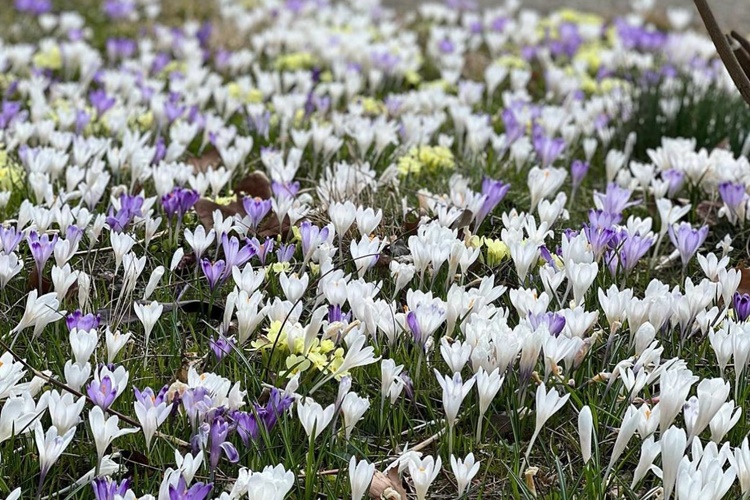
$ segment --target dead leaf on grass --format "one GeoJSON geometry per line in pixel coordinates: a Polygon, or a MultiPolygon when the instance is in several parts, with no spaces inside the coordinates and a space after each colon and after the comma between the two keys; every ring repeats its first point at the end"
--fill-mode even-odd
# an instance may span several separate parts
{"type": "Polygon", "coordinates": [[[393,467],[388,471],[387,475],[379,471],[375,471],[368,494],[371,499],[403,500],[407,500],[407,495],[399,476],[397,467],[393,467]]]}
{"type": "Polygon", "coordinates": [[[234,191],[237,196],[246,196],[263,199],[270,199],[273,195],[271,184],[267,176],[261,171],[254,171],[234,185],[234,191]]]}
{"type": "Polygon", "coordinates": [[[195,174],[200,173],[204,173],[211,169],[216,169],[223,163],[222,158],[216,149],[212,148],[204,152],[201,156],[190,158],[185,162],[192,167],[195,174]]]}

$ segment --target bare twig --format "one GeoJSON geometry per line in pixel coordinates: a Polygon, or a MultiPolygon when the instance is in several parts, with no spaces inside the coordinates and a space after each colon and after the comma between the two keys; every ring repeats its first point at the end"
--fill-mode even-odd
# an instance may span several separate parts
{"type": "MultiPolygon", "coordinates": [[[[20,363],[30,372],[35,376],[44,380],[54,386],[62,390],[70,393],[79,398],[84,396],[88,402],[94,404],[93,400],[85,394],[50,376],[36,369],[27,362],[16,353],[2,340],[0,340],[0,346],[8,352],[16,361],[20,363]]],[[[110,414],[115,415],[123,421],[132,426],[140,428],[141,426],[139,422],[125,414],[110,408],[104,410],[110,414]]],[[[157,431],[156,435],[171,442],[176,445],[181,446],[189,446],[189,443],[173,436],[167,435],[157,431]]]]}
{"type": "Polygon", "coordinates": [[[750,105],[750,78],[743,70],[724,34],[720,28],[716,19],[706,0],[694,0],[695,4],[721,59],[728,71],[737,88],[745,101],[750,105]]]}

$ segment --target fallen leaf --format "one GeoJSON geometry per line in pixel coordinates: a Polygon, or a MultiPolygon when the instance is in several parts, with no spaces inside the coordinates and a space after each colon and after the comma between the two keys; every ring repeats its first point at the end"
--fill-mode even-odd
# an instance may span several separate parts
{"type": "Polygon", "coordinates": [[[256,235],[261,241],[266,238],[274,238],[277,236],[281,235],[282,239],[286,239],[287,236],[291,227],[291,222],[288,216],[285,217],[280,226],[277,215],[272,211],[259,226],[256,235]]]}
{"type": "Polygon", "coordinates": [[[195,174],[200,173],[204,173],[211,168],[216,169],[222,164],[222,158],[216,149],[212,148],[203,153],[201,156],[190,158],[186,161],[187,164],[192,166],[195,174]]]}
{"type": "Polygon", "coordinates": [[[239,196],[247,196],[255,198],[269,199],[273,196],[273,192],[271,188],[271,184],[267,176],[262,171],[254,171],[237,183],[234,187],[234,192],[239,196]]]}
{"type": "Polygon", "coordinates": [[[720,202],[705,201],[701,201],[696,208],[696,212],[700,219],[707,225],[712,226],[717,223],[717,211],[723,206],[720,202]]]}
{"type": "Polygon", "coordinates": [[[750,294],[750,268],[745,267],[741,267],[737,269],[741,272],[741,277],[739,285],[736,291],[741,294],[750,294]]]}
{"type": "Polygon", "coordinates": [[[224,218],[231,217],[237,214],[244,216],[245,212],[244,208],[241,202],[235,200],[230,203],[225,205],[219,204],[207,199],[199,199],[194,206],[194,209],[202,225],[208,230],[213,228],[213,214],[217,209],[221,212],[224,218]]]}
{"type": "Polygon", "coordinates": [[[368,494],[371,499],[403,500],[407,500],[407,495],[399,476],[397,467],[394,467],[389,470],[387,475],[379,471],[375,471],[368,494]]]}

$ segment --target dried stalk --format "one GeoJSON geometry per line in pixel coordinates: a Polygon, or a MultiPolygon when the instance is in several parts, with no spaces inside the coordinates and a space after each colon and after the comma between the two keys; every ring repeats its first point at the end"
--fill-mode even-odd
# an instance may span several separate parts
{"type": "Polygon", "coordinates": [[[721,59],[728,71],[735,85],[746,102],[750,105],[750,79],[743,69],[728,41],[726,37],[720,28],[713,13],[708,4],[707,0],[694,0],[695,4],[721,59]]]}

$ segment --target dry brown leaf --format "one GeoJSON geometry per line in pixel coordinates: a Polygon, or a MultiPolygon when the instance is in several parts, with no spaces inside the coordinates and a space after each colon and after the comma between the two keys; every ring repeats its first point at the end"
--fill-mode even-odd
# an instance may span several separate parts
{"type": "Polygon", "coordinates": [[[741,272],[741,277],[739,285],[736,291],[741,294],[750,294],[750,268],[744,267],[740,267],[737,269],[741,272]]]}
{"type": "Polygon", "coordinates": [[[288,216],[285,217],[280,226],[277,215],[272,210],[269,214],[258,227],[257,235],[260,239],[269,238],[274,238],[280,234],[285,240],[291,227],[291,222],[288,216]]]}
{"type": "Polygon", "coordinates": [[[255,198],[270,199],[273,195],[270,182],[267,176],[262,171],[254,171],[237,183],[234,187],[234,192],[239,196],[247,196],[255,198]]]}
{"type": "Polygon", "coordinates": [[[186,161],[187,164],[192,166],[195,174],[200,173],[205,173],[210,168],[217,169],[222,163],[222,158],[216,149],[212,148],[203,153],[201,156],[191,158],[186,161]]]}
{"type": "Polygon", "coordinates": [[[394,467],[389,470],[387,475],[379,471],[375,471],[368,494],[371,499],[403,500],[407,500],[407,495],[399,476],[397,467],[394,467]]]}
{"type": "Polygon", "coordinates": [[[219,210],[225,218],[238,214],[244,216],[245,212],[242,203],[236,200],[226,205],[219,204],[207,199],[199,199],[194,206],[194,209],[202,225],[208,230],[213,227],[213,215],[214,211],[219,210]]]}
{"type": "Polygon", "coordinates": [[[712,226],[717,223],[717,216],[718,210],[723,206],[720,202],[705,201],[701,201],[696,208],[696,212],[700,219],[707,225],[712,226]]]}

